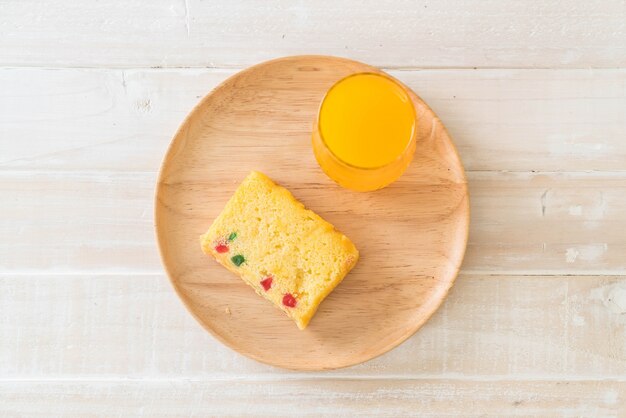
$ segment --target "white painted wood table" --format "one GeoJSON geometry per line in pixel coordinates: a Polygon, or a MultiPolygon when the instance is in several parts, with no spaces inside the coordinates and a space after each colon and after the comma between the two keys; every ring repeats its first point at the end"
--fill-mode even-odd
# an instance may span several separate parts
{"type": "Polygon", "coordinates": [[[274,1],[124,0],[83,1],[0,0],[0,417],[50,417],[131,416],[164,417],[267,415],[292,416],[517,415],[626,417],[626,2],[618,0],[544,1],[274,1]],[[472,210],[469,246],[461,274],[444,305],[419,332],[394,351],[360,366],[324,373],[293,373],[258,364],[221,345],[192,319],[174,293],[158,260],[153,230],[153,192],[159,163],[177,126],[201,96],[237,70],[266,59],[291,54],[332,54],[358,59],[388,70],[419,93],[437,111],[456,141],[468,173],[472,210]]]}

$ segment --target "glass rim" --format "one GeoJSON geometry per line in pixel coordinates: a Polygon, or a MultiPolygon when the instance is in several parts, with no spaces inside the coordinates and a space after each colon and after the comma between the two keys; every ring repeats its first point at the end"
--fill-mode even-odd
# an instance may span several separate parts
{"type": "Polygon", "coordinates": [[[414,103],[409,93],[409,89],[402,83],[393,77],[383,72],[367,71],[350,74],[336,81],[325,93],[320,103],[317,114],[316,123],[317,132],[324,146],[333,157],[342,164],[358,170],[378,170],[400,161],[410,147],[416,136],[416,130],[417,114],[414,103]],[[321,127],[321,115],[323,106],[330,92],[342,82],[350,78],[361,75],[371,75],[386,79],[390,81],[400,88],[406,96],[411,108],[413,116],[413,124],[409,140],[400,154],[393,160],[383,165],[372,167],[361,167],[345,161],[333,152],[325,140],[321,127]]]}

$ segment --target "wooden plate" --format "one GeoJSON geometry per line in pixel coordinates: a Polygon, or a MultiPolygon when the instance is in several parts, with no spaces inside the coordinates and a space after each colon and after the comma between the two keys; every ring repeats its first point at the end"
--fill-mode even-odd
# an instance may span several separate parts
{"type": "Polygon", "coordinates": [[[444,299],[458,272],[466,246],[469,218],[467,186],[462,165],[452,142],[440,120],[422,100],[413,95],[418,117],[418,135],[415,159],[405,174],[389,187],[375,192],[359,193],[340,188],[324,174],[315,161],[311,145],[311,132],[317,109],[324,94],[335,81],[351,73],[378,70],[362,63],[334,57],[316,56],[299,56],[278,59],[251,67],[231,77],[206,96],[189,115],[175,135],[162,165],[156,193],[156,228],[162,260],[176,290],[189,310],[203,326],[224,343],[241,353],[264,363],[291,369],[316,370],[339,368],[363,362],[388,351],[412,335],[432,314],[444,299]],[[322,304],[306,331],[299,331],[294,323],[235,276],[202,253],[198,240],[219,213],[239,183],[252,170],[259,170],[290,190],[294,196],[350,237],[362,254],[357,266],[322,304]]]}

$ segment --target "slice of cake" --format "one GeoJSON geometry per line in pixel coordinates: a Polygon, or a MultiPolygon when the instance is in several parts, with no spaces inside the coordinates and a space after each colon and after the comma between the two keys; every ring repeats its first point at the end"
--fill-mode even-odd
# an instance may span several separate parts
{"type": "Polygon", "coordinates": [[[292,318],[300,329],[305,328],[326,296],[337,286],[356,263],[359,254],[353,243],[330,224],[296,200],[288,190],[274,183],[262,173],[252,171],[237,189],[220,215],[216,218],[201,242],[203,251],[211,255],[226,268],[236,273],[258,293],[266,298],[292,318]]]}

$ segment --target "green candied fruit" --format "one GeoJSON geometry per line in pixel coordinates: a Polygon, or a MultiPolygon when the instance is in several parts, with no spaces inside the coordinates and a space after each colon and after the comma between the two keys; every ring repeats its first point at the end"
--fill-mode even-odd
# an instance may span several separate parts
{"type": "Polygon", "coordinates": [[[237,234],[236,232],[232,232],[228,237],[228,241],[232,241],[236,239],[237,238],[237,234]]]}
{"type": "Polygon", "coordinates": [[[232,257],[231,260],[233,263],[234,264],[239,267],[240,266],[245,262],[245,259],[243,255],[242,255],[239,254],[232,257]]]}

